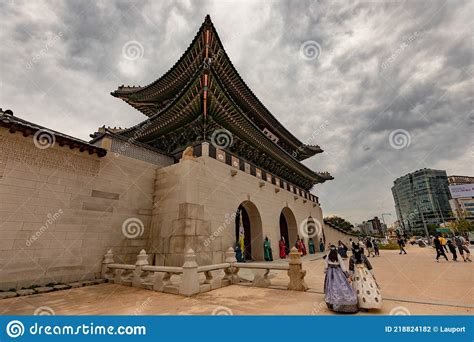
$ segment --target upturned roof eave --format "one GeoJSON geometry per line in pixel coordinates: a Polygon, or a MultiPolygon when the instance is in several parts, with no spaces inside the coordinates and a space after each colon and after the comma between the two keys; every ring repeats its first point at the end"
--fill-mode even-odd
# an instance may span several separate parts
{"type": "Polygon", "coordinates": [[[132,103],[128,98],[132,95],[139,95],[165,79],[183,62],[201,36],[205,27],[210,26],[224,55],[230,66],[232,71],[240,82],[256,102],[262,109],[265,115],[264,116],[257,112],[253,113],[263,121],[269,123],[269,126],[277,129],[279,136],[284,138],[286,142],[295,147],[295,150],[304,149],[298,155],[298,160],[304,160],[324,151],[321,149],[310,148],[313,147],[319,147],[305,144],[296,137],[280,123],[258,98],[242,78],[233,64],[225,49],[214,25],[211,20],[208,14],[191,43],[175,64],[162,76],[153,82],[146,86],[126,87],[122,90],[119,88],[110,94],[121,99],[144,114],[149,116],[139,105],[132,103]]]}
{"type": "MultiPolygon", "coordinates": [[[[217,74],[216,74],[211,67],[211,71],[217,82],[224,92],[227,99],[232,102],[235,109],[240,112],[242,118],[247,121],[247,122],[260,137],[262,139],[270,142],[272,147],[278,149],[274,153],[283,155],[293,164],[293,168],[295,171],[299,169],[306,173],[307,175],[311,175],[315,181],[312,181],[313,185],[319,183],[321,183],[329,179],[312,170],[291,155],[279,145],[272,142],[269,137],[264,134],[255,124],[254,122],[247,117],[236,103],[235,103],[217,74]]],[[[307,178],[304,174],[300,175],[307,178]]]]}

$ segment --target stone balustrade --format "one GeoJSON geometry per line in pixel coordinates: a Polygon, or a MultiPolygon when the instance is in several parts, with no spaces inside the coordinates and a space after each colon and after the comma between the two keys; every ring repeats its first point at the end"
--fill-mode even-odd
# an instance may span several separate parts
{"type": "Polygon", "coordinates": [[[286,270],[289,278],[288,290],[306,291],[308,288],[304,280],[306,273],[302,268],[301,258],[295,247],[291,250],[289,264],[259,263],[240,263],[236,260],[234,251],[231,246],[226,252],[225,262],[218,264],[199,266],[196,261],[196,256],[193,250],[189,249],[185,255],[185,260],[182,267],[154,266],[148,264],[148,256],[144,249],[139,253],[135,265],[114,263],[112,249],[105,253],[102,265],[102,277],[113,283],[128,286],[139,287],[156,291],[188,296],[243,282],[238,273],[240,269],[253,269],[264,270],[264,274],[256,274],[250,286],[267,287],[272,285],[268,276],[271,270],[286,270]],[[225,271],[223,276],[215,277],[215,271],[225,271]],[[171,281],[173,276],[181,278],[176,282],[171,281]],[[200,280],[200,274],[204,274],[204,280],[200,280]]]}

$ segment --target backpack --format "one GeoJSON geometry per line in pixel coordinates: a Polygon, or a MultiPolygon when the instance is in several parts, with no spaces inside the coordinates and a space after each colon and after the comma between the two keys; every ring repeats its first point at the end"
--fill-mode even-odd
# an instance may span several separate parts
{"type": "Polygon", "coordinates": [[[457,235],[454,239],[455,242],[457,246],[461,246],[462,245],[462,241],[461,240],[457,235]]]}

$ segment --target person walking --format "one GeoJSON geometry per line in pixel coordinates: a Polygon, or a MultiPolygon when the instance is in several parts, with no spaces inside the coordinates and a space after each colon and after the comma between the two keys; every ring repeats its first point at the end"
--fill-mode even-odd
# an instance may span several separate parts
{"type": "Polygon", "coordinates": [[[376,239],[374,239],[373,242],[374,252],[376,256],[380,256],[379,249],[379,241],[376,239]]]}
{"type": "Polygon", "coordinates": [[[340,239],[338,242],[338,252],[340,256],[344,259],[346,259],[348,258],[347,253],[348,248],[345,245],[340,239]]]}
{"type": "Polygon", "coordinates": [[[464,239],[463,248],[466,253],[466,260],[470,262],[472,262],[472,260],[470,258],[469,241],[466,237],[466,239],[464,239]]]}
{"type": "Polygon", "coordinates": [[[434,240],[433,240],[437,255],[436,256],[436,261],[439,262],[439,258],[440,256],[444,256],[447,262],[448,261],[449,261],[444,251],[440,238],[441,234],[437,233],[434,238],[434,240]]]}
{"type": "Polygon", "coordinates": [[[352,278],[352,285],[358,297],[358,307],[365,310],[374,309],[381,309],[382,305],[382,298],[379,287],[373,275],[372,266],[369,261],[360,248],[355,248],[349,262],[349,271],[352,278]]]}
{"type": "Polygon", "coordinates": [[[457,262],[458,261],[457,258],[456,246],[455,246],[450,239],[449,241],[448,239],[447,244],[449,250],[453,255],[453,261],[457,262]]]}
{"type": "Polygon", "coordinates": [[[373,251],[373,245],[372,241],[370,237],[369,236],[366,240],[365,244],[367,248],[367,257],[370,257],[371,253],[374,258],[375,256],[375,255],[373,251]]]}
{"type": "Polygon", "coordinates": [[[447,243],[447,241],[443,234],[441,234],[439,238],[443,249],[446,251],[444,252],[448,252],[448,249],[446,245],[447,243]]]}
{"type": "Polygon", "coordinates": [[[466,240],[458,233],[456,233],[454,240],[454,242],[460,254],[464,261],[465,262],[472,262],[472,260],[470,258],[470,253],[467,243],[466,245],[466,240]]]}
{"type": "Polygon", "coordinates": [[[355,248],[357,244],[356,242],[352,240],[352,238],[349,239],[349,244],[350,244],[352,249],[353,249],[355,248]]]}
{"type": "Polygon", "coordinates": [[[350,283],[349,276],[341,256],[337,252],[336,246],[332,245],[331,244],[329,253],[326,258],[324,286],[325,302],[330,310],[337,312],[354,313],[358,311],[358,300],[357,295],[350,283]]]}
{"type": "Polygon", "coordinates": [[[456,233],[454,237],[454,244],[458,250],[460,255],[465,263],[467,261],[464,254],[464,246],[463,248],[464,242],[462,236],[461,237],[459,233],[456,233]]]}
{"type": "Polygon", "coordinates": [[[399,254],[407,254],[407,253],[404,248],[405,244],[403,237],[400,236],[397,241],[397,242],[399,246],[399,250],[400,250],[399,254]]]}

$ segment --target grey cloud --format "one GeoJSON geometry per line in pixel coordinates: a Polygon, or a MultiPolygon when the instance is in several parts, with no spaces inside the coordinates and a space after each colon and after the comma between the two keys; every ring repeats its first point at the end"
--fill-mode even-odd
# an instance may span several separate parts
{"type": "Polygon", "coordinates": [[[450,165],[449,173],[472,173],[472,160],[466,152],[472,142],[473,67],[470,25],[474,3],[467,1],[372,1],[368,2],[300,1],[281,1],[242,3],[235,1],[71,1],[4,2],[0,4],[0,37],[5,44],[0,59],[2,86],[0,95],[1,107],[13,109],[18,116],[84,139],[100,125],[130,126],[144,119],[143,115],[108,94],[120,84],[146,85],[159,77],[173,65],[190,43],[206,14],[210,13],[225,47],[242,77],[272,113],[303,141],[318,131],[315,140],[326,152],[304,162],[314,170],[329,170],[337,179],[315,187],[314,192],[320,196],[325,214],[338,214],[357,222],[388,211],[395,218],[390,188],[395,177],[418,168],[450,165]],[[138,40],[144,47],[144,57],[132,63],[123,60],[122,47],[130,40],[138,40]],[[390,131],[403,128],[411,134],[411,145],[398,151],[389,145],[390,131]],[[309,40],[316,40],[322,47],[320,58],[312,61],[302,60],[299,51],[301,44],[309,40]],[[25,67],[59,31],[63,35],[28,71],[25,67]]]}

